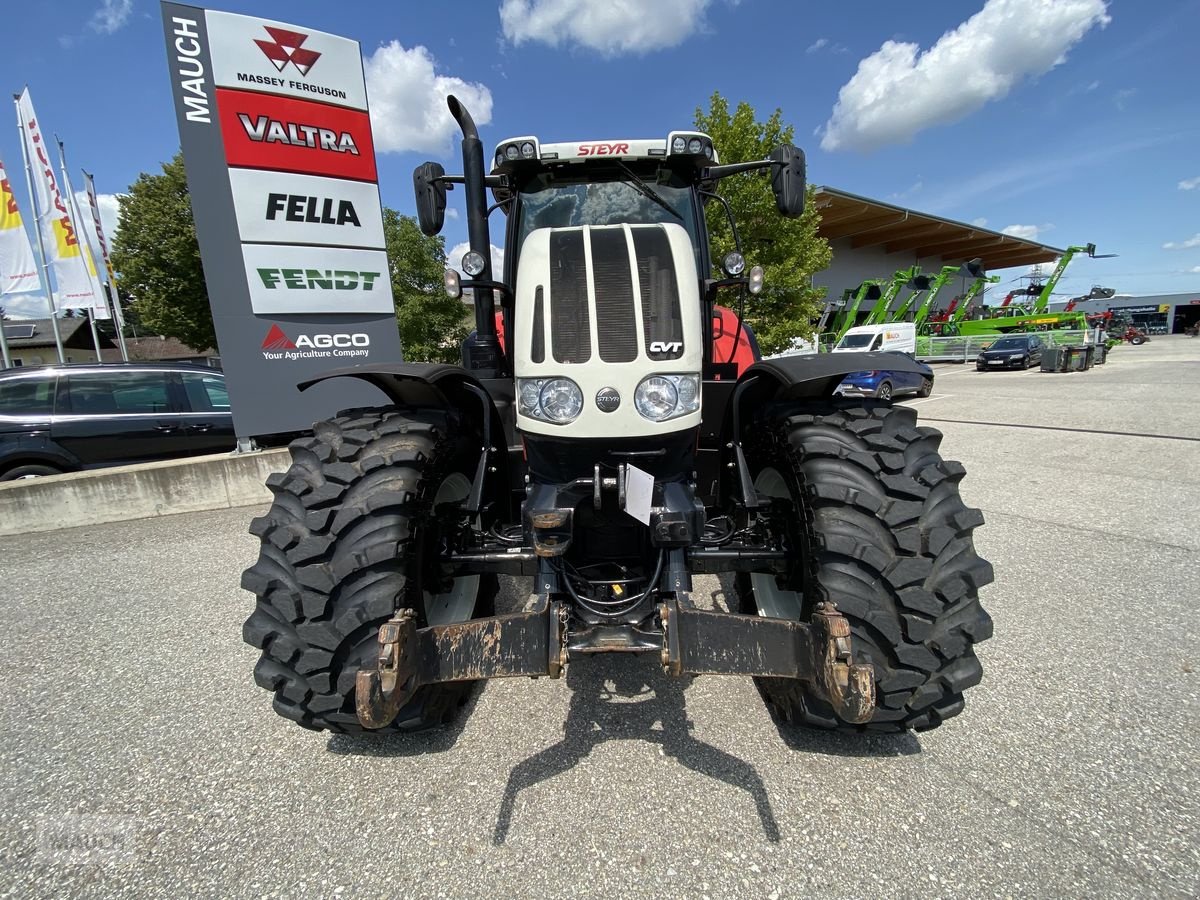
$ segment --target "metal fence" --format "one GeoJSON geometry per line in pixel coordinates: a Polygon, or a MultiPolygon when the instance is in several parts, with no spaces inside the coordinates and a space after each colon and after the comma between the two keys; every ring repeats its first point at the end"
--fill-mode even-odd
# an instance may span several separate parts
{"type": "MultiPolygon", "coordinates": [[[[982,350],[1003,336],[993,335],[938,337],[918,337],[916,359],[925,362],[972,362],[982,350]]],[[[1080,330],[1056,330],[1036,333],[1048,346],[1075,346],[1093,342],[1097,339],[1097,332],[1080,330]]]]}

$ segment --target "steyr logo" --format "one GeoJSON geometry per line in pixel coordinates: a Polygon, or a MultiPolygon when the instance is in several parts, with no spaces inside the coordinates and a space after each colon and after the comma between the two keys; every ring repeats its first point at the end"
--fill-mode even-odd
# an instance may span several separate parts
{"type": "Polygon", "coordinates": [[[306,34],[268,26],[263,26],[274,41],[255,39],[255,42],[280,73],[290,63],[299,71],[302,77],[306,77],[309,71],[321,56],[319,52],[308,49],[303,49],[302,45],[309,38],[306,34]]]}

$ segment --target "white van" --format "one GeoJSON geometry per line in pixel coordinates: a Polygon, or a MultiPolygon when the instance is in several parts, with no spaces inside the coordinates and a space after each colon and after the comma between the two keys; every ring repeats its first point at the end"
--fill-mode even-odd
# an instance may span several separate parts
{"type": "Polygon", "coordinates": [[[845,334],[831,352],[891,351],[912,354],[916,352],[916,327],[914,323],[890,323],[884,324],[861,326],[850,328],[845,334]]]}

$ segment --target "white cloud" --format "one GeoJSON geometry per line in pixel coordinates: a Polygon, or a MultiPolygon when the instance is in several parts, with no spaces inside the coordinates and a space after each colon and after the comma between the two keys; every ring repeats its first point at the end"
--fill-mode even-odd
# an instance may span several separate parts
{"type": "Polygon", "coordinates": [[[812,54],[817,52],[829,44],[828,38],[821,37],[812,43],[806,50],[806,54],[812,54]]]}
{"type": "Polygon", "coordinates": [[[88,24],[91,29],[100,34],[111,34],[117,31],[126,23],[133,9],[133,0],[103,0],[102,4],[93,14],[88,24]]]}
{"type": "Polygon", "coordinates": [[[502,0],[500,15],[504,37],[516,46],[531,40],[556,47],[562,44],[582,46],[608,56],[626,53],[641,53],[676,46],[704,27],[704,14],[713,0],[656,0],[652,3],[639,3],[626,0],[502,0]]]}
{"type": "Polygon", "coordinates": [[[988,0],[983,9],[953,30],[947,32],[925,53],[917,44],[887,40],[878,51],[862,60],[855,75],[842,87],[820,144],[824,150],[850,149],[868,151],[893,143],[906,142],[924,128],[957,121],[993,100],[1004,97],[1022,78],[1039,76],[1065,60],[1065,54],[1094,26],[1109,23],[1106,0],[988,0]]]}
{"type": "Polygon", "coordinates": [[[48,318],[50,314],[47,300],[44,294],[30,294],[10,295],[0,300],[0,305],[3,309],[6,317],[10,319],[33,318],[48,318]]]}
{"type": "Polygon", "coordinates": [[[1039,226],[1035,225],[1013,224],[1002,229],[1002,233],[1008,235],[1022,239],[1033,241],[1037,240],[1039,232],[1039,226]]]}
{"type": "Polygon", "coordinates": [[[1098,80],[1094,80],[1086,86],[1085,91],[1089,93],[1094,91],[1100,87],[1101,82],[1098,80]]]}
{"type": "Polygon", "coordinates": [[[1188,249],[1200,247],[1200,232],[1181,242],[1168,242],[1163,244],[1163,249],[1170,250],[1188,249]]]}
{"type": "Polygon", "coordinates": [[[1188,269],[1189,273],[1200,273],[1200,265],[1192,267],[1189,271],[1188,269]]]}
{"type": "Polygon", "coordinates": [[[447,219],[453,220],[457,220],[459,217],[459,213],[456,207],[447,206],[445,210],[445,214],[447,219]]]}
{"type": "Polygon", "coordinates": [[[491,121],[492,95],[485,85],[436,73],[436,60],[424,46],[407,49],[394,40],[381,46],[364,61],[367,89],[370,101],[373,134],[376,152],[395,152],[416,151],[434,154],[446,151],[459,131],[446,106],[446,97],[452,93],[468,108],[476,124],[483,125],[491,121]]]}
{"type": "Polygon", "coordinates": [[[1189,191],[1200,187],[1200,176],[1196,176],[1198,177],[1182,180],[1178,184],[1178,190],[1189,191]]]}
{"type": "Polygon", "coordinates": [[[984,217],[979,217],[972,220],[971,224],[977,227],[986,227],[988,223],[988,219],[984,217]]]}
{"type": "Polygon", "coordinates": [[[1115,93],[1113,99],[1116,106],[1119,111],[1124,111],[1127,107],[1128,103],[1137,93],[1137,89],[1128,88],[1119,90],[1115,93]]]}

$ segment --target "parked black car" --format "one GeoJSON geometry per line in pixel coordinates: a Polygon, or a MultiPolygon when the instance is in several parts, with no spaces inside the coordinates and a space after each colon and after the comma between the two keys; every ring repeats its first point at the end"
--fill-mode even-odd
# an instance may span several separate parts
{"type": "Polygon", "coordinates": [[[982,371],[993,369],[1006,369],[1013,368],[1024,369],[1040,364],[1045,345],[1041,337],[1036,334],[1020,334],[1000,337],[981,352],[977,358],[977,370],[982,371]]]}
{"type": "Polygon", "coordinates": [[[184,364],[61,365],[0,371],[0,481],[86,469],[232,450],[236,442],[224,376],[219,370],[184,364]]]}

